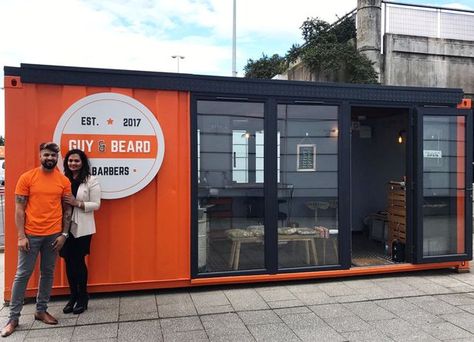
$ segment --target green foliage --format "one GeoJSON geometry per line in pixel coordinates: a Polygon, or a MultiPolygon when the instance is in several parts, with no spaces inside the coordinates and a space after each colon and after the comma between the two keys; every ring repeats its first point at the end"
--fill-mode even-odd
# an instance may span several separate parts
{"type": "Polygon", "coordinates": [[[325,75],[336,75],[338,80],[353,83],[377,83],[377,74],[373,68],[373,63],[358,51],[356,47],[353,43],[356,37],[356,30],[354,20],[348,17],[331,27],[328,23],[316,18],[308,18],[301,27],[303,37],[306,43],[300,49],[291,48],[287,55],[288,60],[293,61],[299,57],[306,66],[314,73],[325,75]]]}
{"type": "Polygon", "coordinates": [[[335,79],[339,81],[354,83],[377,83],[377,74],[373,68],[373,63],[357,50],[355,45],[356,29],[354,19],[347,17],[332,25],[317,18],[307,18],[300,27],[305,43],[301,46],[294,44],[283,58],[276,54],[270,57],[264,54],[257,60],[249,59],[245,68],[245,77],[258,78],[271,78],[277,74],[284,72],[289,65],[300,59],[310,71],[319,75],[323,75],[330,79],[335,79]]]}
{"type": "Polygon", "coordinates": [[[244,69],[246,78],[264,78],[268,79],[273,77],[278,74],[284,72],[286,68],[286,59],[276,54],[270,57],[264,54],[263,53],[261,59],[255,60],[249,59],[244,69]]]}

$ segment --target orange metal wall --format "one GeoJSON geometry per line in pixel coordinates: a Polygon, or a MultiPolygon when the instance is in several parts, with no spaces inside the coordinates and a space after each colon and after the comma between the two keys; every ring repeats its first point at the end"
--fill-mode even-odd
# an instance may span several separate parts
{"type": "MultiPolygon", "coordinates": [[[[39,165],[38,143],[52,140],[54,129],[60,117],[71,104],[86,96],[101,92],[113,92],[131,96],[146,106],[156,117],[163,131],[166,148],[163,163],[155,179],[142,190],[129,197],[112,200],[103,200],[101,208],[96,214],[97,232],[93,238],[89,260],[91,291],[108,291],[180,286],[190,284],[190,151],[189,92],[55,85],[21,84],[19,77],[5,77],[6,112],[6,180],[5,275],[5,299],[10,299],[12,282],[16,271],[17,255],[16,243],[17,235],[14,220],[14,187],[21,173],[39,165]]],[[[55,274],[54,294],[66,293],[67,287],[64,265],[61,260],[55,274]]],[[[28,295],[34,295],[38,277],[36,271],[28,285],[28,295]]]]}

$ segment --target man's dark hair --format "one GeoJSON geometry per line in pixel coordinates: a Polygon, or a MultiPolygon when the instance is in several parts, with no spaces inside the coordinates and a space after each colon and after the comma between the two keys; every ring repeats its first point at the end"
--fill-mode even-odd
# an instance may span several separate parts
{"type": "Polygon", "coordinates": [[[57,153],[59,153],[60,149],[58,145],[56,143],[52,142],[43,142],[45,143],[41,143],[39,147],[40,152],[46,149],[47,150],[57,153]]]}
{"type": "Polygon", "coordinates": [[[80,158],[82,163],[82,167],[76,180],[80,181],[80,183],[82,183],[86,182],[88,178],[91,174],[90,169],[90,165],[89,160],[87,156],[82,150],[78,149],[72,149],[66,153],[63,163],[64,173],[67,178],[72,182],[73,178],[73,175],[71,171],[68,166],[68,161],[69,157],[73,154],[77,154],[80,158]]]}

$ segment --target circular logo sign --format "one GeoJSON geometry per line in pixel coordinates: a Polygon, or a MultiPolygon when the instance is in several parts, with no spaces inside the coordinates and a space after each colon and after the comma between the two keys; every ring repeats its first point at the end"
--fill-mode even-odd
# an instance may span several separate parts
{"type": "Polygon", "coordinates": [[[114,199],[121,198],[134,194],[142,189],[155,177],[163,161],[165,146],[163,133],[159,124],[152,112],[142,104],[129,96],[113,93],[98,93],[81,99],[68,108],[59,120],[54,133],[54,141],[59,144],[63,155],[70,149],[81,149],[90,157],[92,175],[99,177],[102,190],[102,199],[114,199]]]}

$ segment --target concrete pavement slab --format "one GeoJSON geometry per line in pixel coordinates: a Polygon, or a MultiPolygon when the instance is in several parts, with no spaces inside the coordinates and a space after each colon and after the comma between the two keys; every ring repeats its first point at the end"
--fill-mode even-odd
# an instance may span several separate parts
{"type": "Polygon", "coordinates": [[[452,340],[462,338],[472,338],[472,334],[465,330],[451,323],[447,322],[443,322],[441,323],[434,323],[422,326],[423,330],[436,338],[442,340],[446,340],[450,339],[452,340]]]}
{"type": "Polygon", "coordinates": [[[248,325],[266,324],[279,323],[283,323],[282,319],[272,310],[258,310],[256,311],[244,311],[238,312],[238,314],[246,326],[250,326],[248,325]]]}
{"type": "Polygon", "coordinates": [[[118,338],[118,323],[111,323],[109,324],[102,324],[83,326],[76,326],[72,336],[72,341],[77,341],[92,340],[102,338],[102,339],[107,338],[118,338]]]}
{"type": "Polygon", "coordinates": [[[255,289],[233,289],[224,291],[224,293],[234,309],[234,310],[238,311],[255,310],[260,310],[269,309],[268,305],[265,301],[255,289]]]}
{"type": "Polygon", "coordinates": [[[118,335],[117,337],[118,341],[128,342],[147,341],[154,341],[158,342],[163,340],[162,332],[160,327],[160,323],[157,319],[153,321],[127,322],[119,323],[118,328],[118,335]]]}
{"type": "Polygon", "coordinates": [[[270,323],[272,324],[256,325],[252,325],[248,327],[252,335],[256,341],[272,341],[279,342],[277,341],[286,342],[299,342],[301,341],[297,336],[288,326],[283,323],[270,323]]]}

